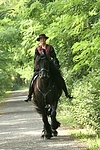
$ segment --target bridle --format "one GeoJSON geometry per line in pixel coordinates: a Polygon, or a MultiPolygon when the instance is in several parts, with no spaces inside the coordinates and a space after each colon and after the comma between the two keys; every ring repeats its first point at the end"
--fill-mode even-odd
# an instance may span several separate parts
{"type": "Polygon", "coordinates": [[[44,68],[43,68],[39,71],[39,78],[43,78],[42,77],[40,74],[42,71],[46,71],[47,72],[47,76],[45,77],[49,78],[50,77],[49,72],[49,70],[44,68]]]}
{"type": "Polygon", "coordinates": [[[50,89],[46,92],[44,92],[40,89],[38,83],[38,79],[37,81],[37,88],[39,92],[43,95],[45,106],[47,105],[46,100],[46,96],[51,92],[55,85],[55,82],[50,89]]]}
{"type": "MultiPolygon", "coordinates": [[[[48,92],[44,92],[39,88],[39,84],[37,79],[37,88],[39,92],[43,95],[43,100],[44,98],[45,107],[47,105],[46,100],[47,95],[51,92],[55,85],[55,83],[53,83],[52,88],[51,86],[49,90],[46,91],[48,92]]],[[[39,74],[38,78],[42,79],[40,78],[42,78],[41,73],[43,71],[45,71],[47,74],[46,78],[49,79],[50,78],[50,74],[48,69],[42,68],[41,68],[39,72],[39,74]]],[[[42,59],[44,59],[43,57],[42,59]]]]}
{"type": "MultiPolygon", "coordinates": [[[[44,71],[47,73],[47,76],[45,77],[49,78],[50,77],[49,72],[49,70],[44,68],[41,68],[39,72],[39,76],[41,79],[42,77],[40,74],[43,70],[44,71]]],[[[45,57],[41,57],[41,60],[45,59],[45,57]]]]}

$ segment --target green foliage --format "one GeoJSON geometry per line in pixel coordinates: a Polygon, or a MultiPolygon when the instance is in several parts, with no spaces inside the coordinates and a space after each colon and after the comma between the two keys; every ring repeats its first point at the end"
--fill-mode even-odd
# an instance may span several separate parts
{"type": "Polygon", "coordinates": [[[83,78],[83,80],[79,82],[79,81],[75,83],[74,90],[73,89],[74,93],[73,93],[75,97],[75,99],[73,100],[73,104],[72,111],[73,115],[77,123],[78,124],[82,126],[83,127],[89,126],[93,128],[97,131],[99,131],[100,129],[100,89],[99,91],[100,85],[100,78],[99,76],[100,72],[96,72],[95,70],[95,72],[91,72],[88,76],[83,78]],[[98,73],[98,76],[97,74],[98,73]]]}
{"type": "Polygon", "coordinates": [[[88,147],[87,150],[99,150],[100,148],[100,139],[96,133],[96,131],[95,133],[92,129],[88,128],[89,129],[73,129],[69,131],[71,135],[72,136],[76,137],[78,140],[86,142],[83,144],[88,145],[85,147],[88,147]]]}

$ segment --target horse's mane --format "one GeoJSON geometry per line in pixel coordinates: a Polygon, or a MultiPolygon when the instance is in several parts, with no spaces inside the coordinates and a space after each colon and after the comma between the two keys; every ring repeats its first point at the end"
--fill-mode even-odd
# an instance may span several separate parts
{"type": "Polygon", "coordinates": [[[62,75],[61,70],[55,66],[56,65],[52,62],[54,61],[50,61],[50,71],[51,77],[54,83],[55,82],[61,89],[61,85],[62,81],[61,82],[62,75]]]}

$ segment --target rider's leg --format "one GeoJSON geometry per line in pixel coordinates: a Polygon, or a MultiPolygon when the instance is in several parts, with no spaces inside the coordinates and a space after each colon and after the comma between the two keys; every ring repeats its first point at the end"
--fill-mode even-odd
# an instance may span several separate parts
{"type": "Polygon", "coordinates": [[[34,77],[33,76],[30,82],[29,89],[28,96],[25,101],[27,101],[25,102],[31,101],[33,91],[32,86],[32,82],[34,77]]]}
{"type": "MultiPolygon", "coordinates": [[[[69,94],[64,80],[62,76],[60,76],[61,80],[61,84],[60,82],[61,85],[60,85],[65,94],[66,97],[71,98],[70,94],[69,94]]],[[[58,68],[59,70],[60,67],[59,62],[57,58],[55,58],[54,57],[53,62],[57,69],[58,68]]]]}
{"type": "Polygon", "coordinates": [[[34,91],[33,86],[32,86],[35,80],[34,77],[39,74],[36,72],[35,71],[30,82],[29,89],[29,91],[27,99],[25,100],[26,102],[31,101],[32,95],[34,91]]]}
{"type": "Polygon", "coordinates": [[[68,98],[72,98],[72,97],[68,92],[65,82],[62,76],[61,79],[61,86],[64,92],[66,97],[68,98]]]}

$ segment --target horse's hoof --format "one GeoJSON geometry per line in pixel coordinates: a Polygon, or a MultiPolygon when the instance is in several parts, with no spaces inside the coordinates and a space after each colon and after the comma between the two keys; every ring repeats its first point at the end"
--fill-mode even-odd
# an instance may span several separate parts
{"type": "Polygon", "coordinates": [[[53,130],[52,133],[53,136],[57,136],[58,134],[59,133],[55,130],[53,130]]]}
{"type": "Polygon", "coordinates": [[[52,129],[52,131],[55,131],[59,126],[60,128],[61,123],[60,125],[60,122],[57,121],[55,122],[51,125],[52,129]]]}
{"type": "Polygon", "coordinates": [[[52,139],[50,138],[53,136],[48,135],[46,136],[44,136],[44,140],[52,139]]]}
{"type": "Polygon", "coordinates": [[[51,138],[53,136],[49,135],[46,135],[42,134],[41,137],[42,139],[46,140],[51,138]]]}
{"type": "Polygon", "coordinates": [[[44,128],[41,135],[41,138],[45,139],[43,140],[50,139],[52,137],[52,133],[45,133],[45,132],[44,128]]]}

